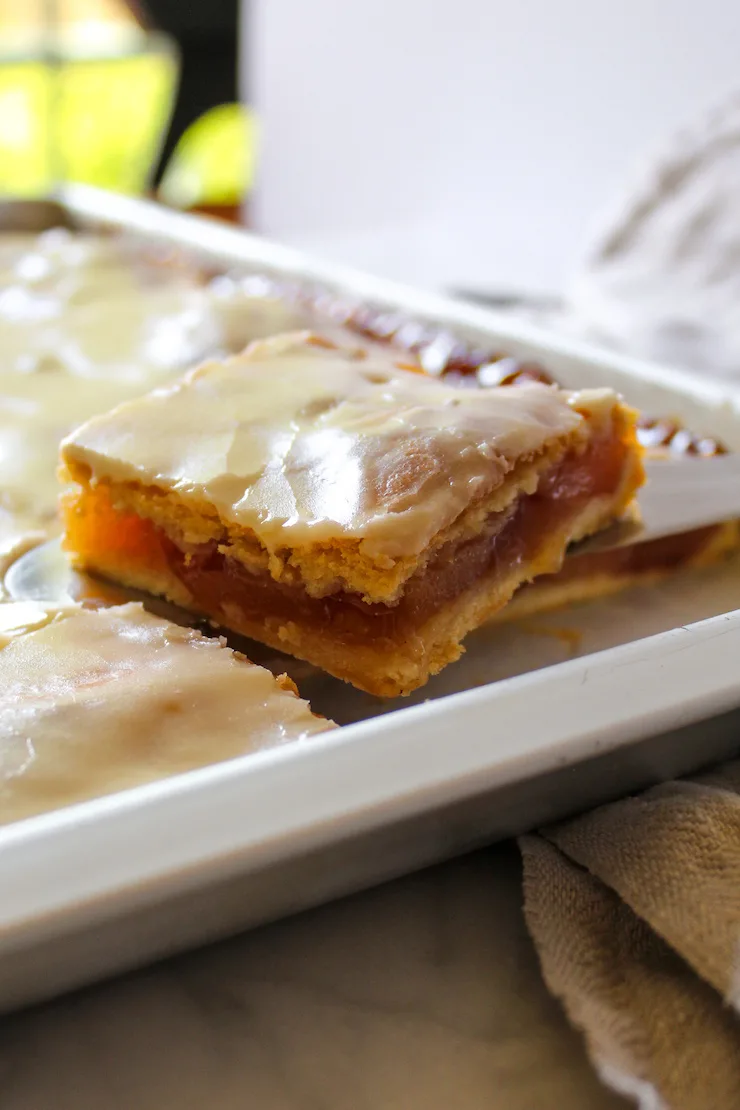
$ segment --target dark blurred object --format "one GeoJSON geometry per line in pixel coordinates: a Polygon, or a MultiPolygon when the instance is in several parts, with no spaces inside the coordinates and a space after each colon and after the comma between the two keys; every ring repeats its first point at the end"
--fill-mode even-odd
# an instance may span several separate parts
{"type": "Polygon", "coordinates": [[[454,287],[448,290],[450,296],[478,305],[498,310],[512,311],[521,310],[543,313],[559,311],[562,306],[561,300],[557,297],[513,290],[493,289],[489,290],[463,287],[454,287]]]}
{"type": "Polygon", "coordinates": [[[238,0],[202,0],[196,3],[185,0],[146,0],[146,8],[154,24],[171,35],[177,41],[181,55],[181,85],[169,132],[163,148],[156,179],[160,178],[162,170],[181,135],[193,121],[213,106],[237,100],[238,0]]]}

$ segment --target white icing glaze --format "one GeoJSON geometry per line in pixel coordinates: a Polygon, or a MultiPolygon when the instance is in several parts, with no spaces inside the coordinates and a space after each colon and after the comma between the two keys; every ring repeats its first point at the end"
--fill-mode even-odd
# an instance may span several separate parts
{"type": "Polygon", "coordinates": [[[9,512],[44,525],[54,518],[60,489],[56,474],[60,440],[79,422],[116,405],[126,398],[136,397],[142,390],[142,384],[94,378],[80,384],[63,371],[55,369],[46,372],[0,375],[0,503],[9,512]]]}
{"type": "Polygon", "coordinates": [[[11,245],[0,258],[0,370],[27,373],[62,371],[77,377],[116,379],[151,387],[154,377],[173,373],[220,346],[222,337],[218,321],[211,309],[211,298],[192,274],[143,261],[117,240],[77,235],[55,229],[29,243],[24,237],[14,258],[11,245]]]}
{"type": "Polygon", "coordinates": [[[334,726],[311,715],[305,702],[279,686],[269,671],[245,661],[219,642],[149,615],[138,603],[97,611],[79,610],[47,614],[41,606],[0,605],[7,627],[16,631],[0,652],[0,824],[275,745],[304,740],[334,726]]]}
{"type": "Polygon", "coordinates": [[[48,527],[55,515],[59,490],[56,474],[59,440],[84,420],[169,380],[207,355],[241,349],[249,340],[297,324],[297,311],[242,284],[222,279],[204,287],[195,273],[149,261],[119,240],[80,235],[57,229],[38,236],[10,235],[0,239],[0,550],[11,532],[13,536],[29,528],[48,527]]]}
{"type": "Polygon", "coordinates": [[[56,605],[32,601],[11,601],[0,604],[0,649],[6,647],[12,640],[41,628],[55,620],[79,610],[77,605],[56,605]]]}
{"type": "MultiPolygon", "coordinates": [[[[557,438],[585,432],[585,420],[577,410],[579,396],[538,384],[478,391],[461,390],[396,366],[387,356],[359,357],[356,352],[318,345],[306,332],[255,344],[242,356],[200,367],[179,382],[90,421],[64,442],[63,457],[89,465],[95,478],[139,481],[177,491],[184,498],[215,505],[222,517],[254,530],[269,549],[356,536],[370,558],[416,554],[475,500],[500,485],[517,460],[540,451],[557,438]]],[[[589,410],[611,411],[617,401],[614,393],[589,394],[589,410]]]]}

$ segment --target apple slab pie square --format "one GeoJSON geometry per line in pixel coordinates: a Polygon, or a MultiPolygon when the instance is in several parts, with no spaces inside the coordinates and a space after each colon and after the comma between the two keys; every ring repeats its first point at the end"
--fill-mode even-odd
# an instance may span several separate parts
{"type": "Polygon", "coordinates": [[[6,603],[0,611],[0,825],[278,745],[303,741],[336,726],[312,713],[286,676],[277,677],[226,647],[224,642],[151,615],[137,602],[96,611],[75,607],[47,610],[37,603],[6,603]]]}
{"type": "Polygon", "coordinates": [[[522,583],[560,568],[567,545],[605,526],[624,511],[644,477],[633,414],[611,390],[568,392],[535,382],[516,388],[463,391],[394,361],[392,355],[341,347],[310,333],[293,333],[253,344],[240,356],[204,364],[170,385],[90,420],[62,443],[62,477],[75,485],[64,501],[66,545],[75,566],[162,596],[222,626],[304,659],[372,694],[391,697],[412,691],[462,653],[462,638],[504,606],[522,583]]]}

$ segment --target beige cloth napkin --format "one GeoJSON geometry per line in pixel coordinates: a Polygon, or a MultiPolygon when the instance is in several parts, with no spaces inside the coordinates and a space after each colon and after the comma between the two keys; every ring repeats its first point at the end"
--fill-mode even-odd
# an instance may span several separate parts
{"type": "Polygon", "coordinates": [[[740,760],[688,780],[669,783],[520,839],[524,865],[525,915],[549,990],[560,999],[571,1022],[583,1032],[592,1062],[606,1084],[634,1100],[642,1110],[740,1110],[740,765],[740,760]]]}
{"type": "Polygon", "coordinates": [[[736,94],[677,136],[619,208],[616,218],[608,225],[570,288],[566,314],[577,331],[644,357],[733,380],[740,375],[740,95],[736,94]]]}
{"type": "Polygon", "coordinates": [[[569,283],[561,306],[515,305],[512,312],[550,328],[646,358],[730,381],[740,379],[740,94],[734,94],[672,139],[631,190],[626,192],[569,283]]]}

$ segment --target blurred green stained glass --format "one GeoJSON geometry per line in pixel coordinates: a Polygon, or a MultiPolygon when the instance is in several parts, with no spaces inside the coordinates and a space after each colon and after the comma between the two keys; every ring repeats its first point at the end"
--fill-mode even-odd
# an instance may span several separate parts
{"type": "Polygon", "coordinates": [[[132,51],[100,58],[65,56],[50,62],[40,57],[0,60],[0,193],[31,196],[45,193],[60,180],[81,182],[128,193],[140,193],[148,187],[170,119],[178,80],[178,58],[173,43],[164,35],[150,34],[132,51]]]}

